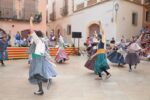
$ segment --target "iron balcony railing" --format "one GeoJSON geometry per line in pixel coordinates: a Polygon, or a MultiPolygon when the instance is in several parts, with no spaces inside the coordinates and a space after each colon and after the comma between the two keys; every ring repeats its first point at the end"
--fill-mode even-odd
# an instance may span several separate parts
{"type": "Polygon", "coordinates": [[[55,21],[56,20],[56,16],[55,12],[52,12],[50,15],[50,19],[51,21],[55,21]]]}
{"type": "Polygon", "coordinates": [[[19,21],[29,21],[30,17],[32,16],[30,15],[34,16],[34,21],[38,23],[41,22],[42,18],[42,14],[36,11],[26,10],[25,9],[18,12],[20,13],[18,15],[17,12],[14,10],[10,8],[0,8],[0,19],[9,19],[19,21]]]}
{"type": "Polygon", "coordinates": [[[9,18],[14,18],[15,17],[15,13],[14,13],[13,9],[7,8],[0,8],[0,18],[4,18],[8,19],[9,18]]]}
{"type": "Polygon", "coordinates": [[[68,6],[63,6],[65,7],[60,8],[60,14],[63,16],[67,16],[68,14],[68,6]]]}

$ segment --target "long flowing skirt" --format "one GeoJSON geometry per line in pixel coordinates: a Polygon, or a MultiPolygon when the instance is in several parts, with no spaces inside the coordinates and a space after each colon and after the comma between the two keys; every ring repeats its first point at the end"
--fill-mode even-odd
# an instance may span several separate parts
{"type": "Polygon", "coordinates": [[[91,59],[88,59],[86,62],[84,66],[88,69],[90,70],[94,70],[94,66],[96,61],[96,56],[91,59]]]}
{"type": "Polygon", "coordinates": [[[106,55],[104,54],[98,54],[96,58],[95,67],[94,65],[94,70],[96,73],[97,74],[103,72],[105,70],[109,69],[109,64],[108,66],[106,55]]]}
{"type": "Polygon", "coordinates": [[[54,68],[54,64],[47,59],[43,56],[41,57],[33,58],[30,65],[29,74],[29,81],[34,84],[37,84],[39,82],[46,82],[49,78],[56,77],[57,73],[54,68]]]}
{"type": "Polygon", "coordinates": [[[122,54],[117,52],[118,51],[114,51],[110,53],[109,53],[107,57],[108,58],[110,62],[120,64],[125,64],[125,60],[122,54]]]}
{"type": "Polygon", "coordinates": [[[55,58],[55,61],[58,63],[65,60],[69,60],[69,58],[65,51],[65,50],[62,49],[58,51],[58,53],[55,58]]]}
{"type": "Polygon", "coordinates": [[[140,60],[138,55],[136,54],[138,53],[128,53],[125,59],[126,63],[132,65],[134,65],[140,63],[140,60]]]}
{"type": "Polygon", "coordinates": [[[8,53],[6,49],[5,51],[1,52],[0,53],[0,60],[8,60],[8,53]]]}

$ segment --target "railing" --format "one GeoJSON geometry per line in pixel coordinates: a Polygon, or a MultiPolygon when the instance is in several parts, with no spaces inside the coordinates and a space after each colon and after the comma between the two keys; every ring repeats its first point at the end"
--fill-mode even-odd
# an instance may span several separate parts
{"type": "Polygon", "coordinates": [[[150,6],[150,0],[145,0],[144,3],[144,5],[149,6],[150,6]]]}
{"type": "Polygon", "coordinates": [[[34,17],[34,21],[38,23],[40,23],[42,18],[42,17],[41,13],[36,13],[36,11],[34,11],[34,12],[29,10],[25,10],[19,11],[19,12],[18,16],[15,10],[14,12],[14,9],[8,8],[0,8],[0,19],[6,19],[10,20],[8,19],[19,21],[29,21],[31,15],[35,16],[34,17]]]}
{"type": "Polygon", "coordinates": [[[63,17],[64,16],[68,15],[68,6],[64,6],[64,7],[60,9],[60,13],[63,17]]]}
{"type": "Polygon", "coordinates": [[[56,16],[55,12],[52,12],[50,15],[50,19],[51,21],[55,21],[56,20],[56,16]]]}
{"type": "Polygon", "coordinates": [[[84,2],[76,5],[76,7],[75,11],[78,11],[83,9],[86,8],[99,4],[109,1],[112,1],[110,0],[87,0],[84,2]]]}
{"type": "Polygon", "coordinates": [[[82,3],[77,5],[76,11],[77,10],[79,10],[84,8],[84,2],[82,3]]]}
{"type": "Polygon", "coordinates": [[[143,4],[142,0],[125,0],[128,1],[139,4],[143,4]]]}
{"type": "Polygon", "coordinates": [[[0,18],[7,18],[5,19],[14,18],[16,17],[15,13],[13,13],[13,9],[9,8],[0,8],[0,18]]]}
{"type": "Polygon", "coordinates": [[[97,0],[88,0],[87,2],[87,6],[89,6],[93,5],[97,3],[97,0]]]}
{"type": "Polygon", "coordinates": [[[36,3],[39,3],[35,0],[0,0],[0,19],[14,20],[21,21],[29,21],[31,14],[33,17],[34,15],[36,19],[37,18],[36,21],[39,23],[42,19],[38,17],[42,17],[41,16],[36,9],[36,5],[37,7],[36,3]],[[41,19],[39,20],[37,20],[37,19],[41,19]]]}
{"type": "Polygon", "coordinates": [[[142,4],[142,0],[133,0],[133,2],[137,3],[142,4]]]}

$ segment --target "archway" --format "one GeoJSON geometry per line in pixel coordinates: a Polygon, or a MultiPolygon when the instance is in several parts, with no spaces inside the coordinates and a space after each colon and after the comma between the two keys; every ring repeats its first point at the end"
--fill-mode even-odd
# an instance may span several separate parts
{"type": "Polygon", "coordinates": [[[89,36],[93,36],[94,32],[96,31],[97,34],[101,33],[100,32],[100,28],[98,24],[94,23],[92,24],[88,27],[89,33],[88,37],[89,36]]]}
{"type": "Polygon", "coordinates": [[[88,36],[93,35],[94,31],[97,31],[95,32],[100,33],[100,29],[99,22],[98,20],[94,20],[90,21],[87,25],[86,30],[86,37],[90,37],[88,36]]]}

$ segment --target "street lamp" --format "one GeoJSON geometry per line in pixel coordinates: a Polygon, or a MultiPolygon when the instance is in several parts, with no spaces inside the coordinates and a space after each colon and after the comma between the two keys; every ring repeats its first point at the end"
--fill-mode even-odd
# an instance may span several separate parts
{"type": "Polygon", "coordinates": [[[115,7],[116,15],[119,9],[119,4],[117,3],[115,3],[115,7]]]}

